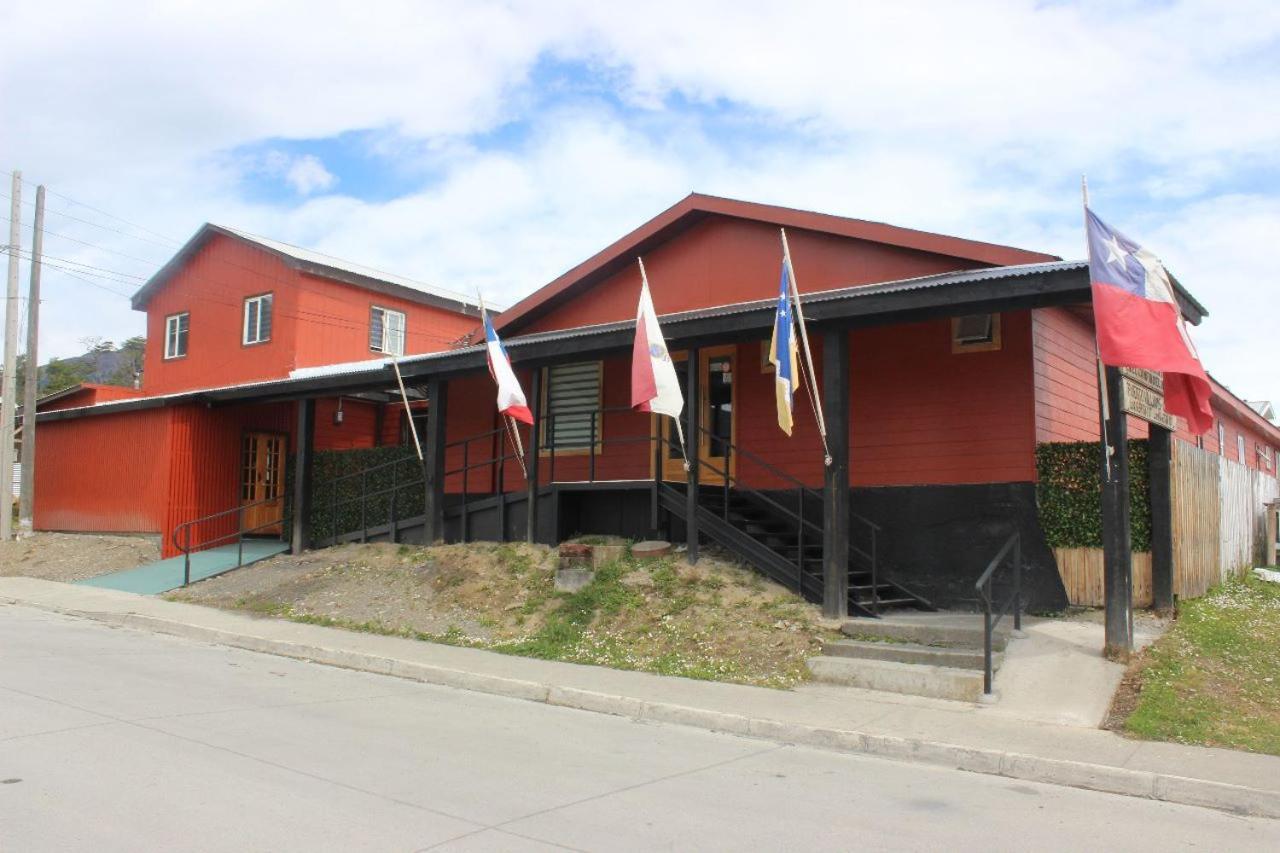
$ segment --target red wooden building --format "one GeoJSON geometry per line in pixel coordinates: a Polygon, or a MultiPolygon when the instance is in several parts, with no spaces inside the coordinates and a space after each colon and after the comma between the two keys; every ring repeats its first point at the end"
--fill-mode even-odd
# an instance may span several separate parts
{"type": "MultiPolygon", "coordinates": [[[[1048,608],[1065,603],[1064,589],[1036,518],[1036,444],[1098,439],[1097,390],[1087,265],[1040,253],[874,223],[693,194],[514,305],[497,323],[539,422],[521,438],[530,451],[523,471],[500,430],[483,348],[469,342],[477,322],[469,303],[429,304],[433,334],[399,362],[406,383],[422,396],[426,410],[422,480],[393,485],[419,493],[422,507],[410,518],[369,512],[368,497],[358,497],[363,525],[329,532],[328,538],[559,540],[576,533],[664,534],[690,543],[713,541],[769,574],[832,606],[866,613],[888,602],[972,606],[974,579],[1012,531],[1021,535],[1032,604],[1048,608]],[[814,348],[834,463],[828,467],[806,395],[797,395],[796,434],[787,439],[776,426],[772,374],[765,358],[781,258],[779,227],[786,227],[814,348]],[[685,473],[668,426],[629,410],[629,358],[639,280],[636,256],[644,256],[657,311],[686,388],[691,470],[685,473]]],[[[42,437],[36,524],[39,528],[167,530],[206,511],[224,508],[247,477],[234,465],[199,455],[205,441],[233,447],[247,431],[286,434],[298,460],[291,535],[300,548],[334,496],[310,478],[310,451],[339,445],[332,428],[335,399],[360,399],[374,422],[397,385],[390,364],[362,358],[369,355],[363,330],[345,328],[321,346],[335,315],[367,331],[371,306],[385,298],[369,284],[315,272],[316,258],[223,230],[205,230],[137,297],[150,313],[146,391],[174,394],[43,415],[67,443],[93,440],[102,458],[93,472],[49,464],[42,437]],[[183,305],[183,284],[205,293],[224,328],[247,328],[249,300],[267,290],[261,277],[294,276],[274,290],[294,322],[285,346],[268,358],[243,341],[219,344],[211,361],[167,364],[159,343],[183,305]],[[151,437],[132,446],[163,448],[152,466],[128,467],[114,411],[134,410],[151,437]],[[201,253],[221,248],[238,268],[263,270],[231,287],[223,266],[201,263],[201,253]],[[129,498],[105,487],[129,467],[129,498]],[[72,496],[83,483],[95,483],[97,502],[72,496]],[[324,287],[328,302],[306,292],[324,287]]],[[[1280,432],[1219,385],[1215,399],[1223,448],[1273,475],[1280,432]]],[[[389,436],[386,415],[357,432],[359,443],[389,436]]],[[[1188,293],[1178,291],[1183,314],[1194,324],[1207,312],[1188,293]]],[[[190,347],[202,339],[192,309],[190,347]]],[[[1134,420],[1129,434],[1143,437],[1146,424],[1134,420]]]]}
{"type": "MultiPolygon", "coordinates": [[[[325,365],[442,351],[464,340],[477,326],[478,309],[472,299],[296,247],[214,225],[205,225],[133,298],[134,307],[148,314],[142,389],[81,385],[41,399],[38,410],[60,414],[47,416],[38,433],[34,522],[36,529],[159,534],[165,555],[176,553],[171,534],[181,523],[251,503],[248,525],[279,533],[286,463],[292,452],[296,404],[286,401],[227,406],[207,406],[204,394],[214,389],[242,389],[325,365]]],[[[319,399],[315,446],[320,449],[366,447],[399,442],[404,415],[399,396],[365,392],[319,399]]],[[[229,515],[210,524],[205,537],[222,533],[237,520],[229,515]]]]}

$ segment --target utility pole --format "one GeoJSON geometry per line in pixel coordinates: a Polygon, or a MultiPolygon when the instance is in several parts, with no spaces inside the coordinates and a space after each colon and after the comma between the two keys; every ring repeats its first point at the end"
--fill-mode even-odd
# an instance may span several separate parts
{"type": "Polygon", "coordinates": [[[22,452],[21,457],[21,488],[19,514],[19,535],[26,535],[33,531],[36,423],[38,388],[38,337],[41,263],[45,196],[45,186],[37,186],[29,289],[25,380],[24,387],[22,452]]]}
{"type": "Polygon", "coordinates": [[[0,481],[3,485],[4,498],[0,502],[0,541],[8,541],[12,535],[13,494],[12,490],[15,405],[17,392],[16,365],[19,290],[18,286],[21,200],[21,173],[14,170],[12,177],[10,229],[3,365],[3,381],[0,385],[0,481]]]}

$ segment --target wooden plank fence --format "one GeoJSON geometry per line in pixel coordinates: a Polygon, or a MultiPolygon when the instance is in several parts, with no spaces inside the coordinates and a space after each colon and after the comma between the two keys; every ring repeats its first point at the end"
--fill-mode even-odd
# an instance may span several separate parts
{"type": "MultiPolygon", "coordinates": [[[[1264,560],[1266,528],[1265,505],[1280,496],[1280,487],[1276,478],[1181,441],[1172,441],[1172,467],[1174,592],[1180,599],[1202,596],[1211,586],[1230,576],[1241,574],[1264,560]]],[[[1104,606],[1103,550],[1096,548],[1053,549],[1070,603],[1085,606],[1104,606]]],[[[1133,552],[1133,593],[1135,606],[1146,607],[1152,602],[1150,553],[1133,552]]]]}

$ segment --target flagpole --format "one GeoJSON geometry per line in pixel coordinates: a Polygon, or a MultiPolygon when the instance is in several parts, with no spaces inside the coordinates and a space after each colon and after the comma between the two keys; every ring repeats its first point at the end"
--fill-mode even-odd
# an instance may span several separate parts
{"type": "MultiPolygon", "coordinates": [[[[514,420],[509,414],[500,414],[507,432],[507,437],[511,441],[515,456],[526,480],[528,476],[524,455],[523,447],[518,434],[518,428],[514,425],[514,420]]],[[[485,338],[484,346],[488,349],[489,344],[486,330],[487,310],[484,304],[481,291],[477,288],[478,301],[481,313],[482,327],[482,333],[485,338]]]]}
{"type": "MultiPolygon", "coordinates": [[[[680,445],[680,450],[682,455],[684,471],[689,472],[691,467],[688,457],[685,440],[681,423],[680,418],[671,418],[675,425],[680,445]]],[[[644,266],[642,257],[638,255],[637,258],[642,277],[642,286],[644,290],[648,291],[647,273],[644,266]]],[[[697,405],[696,401],[690,405],[697,405]]]]}
{"type": "Polygon", "coordinates": [[[816,379],[808,336],[796,278],[789,249],[785,228],[780,228],[781,238],[784,251],[784,261],[786,265],[790,287],[794,304],[807,366],[807,382],[811,405],[815,415],[824,450],[824,465],[830,467],[833,461],[827,441],[827,431],[816,383],[816,379]]]}
{"type": "MultiPolygon", "coordinates": [[[[1096,312],[1094,317],[1095,333],[1095,353],[1099,384],[1100,414],[1100,427],[1104,458],[1104,470],[1107,481],[1111,480],[1111,458],[1112,452],[1109,441],[1107,427],[1110,420],[1109,401],[1109,390],[1097,336],[1098,328],[1096,312]]],[[[1092,249],[1088,239],[1089,229],[1088,216],[1089,198],[1088,194],[1087,177],[1082,174],[1081,182],[1085,224],[1087,259],[1092,260],[1092,249]]]]}
{"type": "Polygon", "coordinates": [[[419,462],[423,461],[423,454],[406,391],[398,364],[398,360],[393,357],[392,362],[411,433],[419,462]]]}

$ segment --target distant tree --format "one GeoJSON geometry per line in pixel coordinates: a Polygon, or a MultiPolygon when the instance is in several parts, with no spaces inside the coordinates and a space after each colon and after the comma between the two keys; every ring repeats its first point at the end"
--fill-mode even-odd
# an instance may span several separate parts
{"type": "Polygon", "coordinates": [[[92,366],[79,359],[65,360],[53,358],[43,368],[43,394],[53,393],[83,382],[89,381],[92,371],[92,366]]]}
{"type": "Polygon", "coordinates": [[[117,351],[118,355],[115,369],[106,380],[107,384],[133,387],[136,381],[140,380],[143,368],[143,361],[146,339],[141,336],[135,336],[122,343],[117,351]]]}

